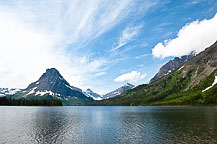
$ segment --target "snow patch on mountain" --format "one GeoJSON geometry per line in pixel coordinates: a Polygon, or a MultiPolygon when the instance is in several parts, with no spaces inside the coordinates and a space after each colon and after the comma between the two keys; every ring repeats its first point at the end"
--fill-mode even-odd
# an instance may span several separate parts
{"type": "Polygon", "coordinates": [[[44,90],[46,91],[38,91],[34,94],[37,95],[43,96],[47,94],[48,94],[52,96],[56,96],[54,95],[60,96],[60,94],[56,93],[51,92],[53,91],[44,90]]]}
{"type": "Polygon", "coordinates": [[[65,84],[65,86],[71,89],[72,90],[73,90],[77,91],[82,92],[82,90],[76,87],[75,87],[65,84]]]}
{"type": "Polygon", "coordinates": [[[216,83],[217,85],[217,76],[215,76],[215,79],[211,86],[208,87],[201,92],[204,92],[208,90],[214,86],[216,83]]]}
{"type": "Polygon", "coordinates": [[[183,66],[182,66],[177,70],[179,71],[185,67],[183,66]]]}
{"type": "Polygon", "coordinates": [[[35,87],[31,89],[26,95],[26,96],[31,94],[35,93],[35,89],[37,89],[37,87],[35,87]]]}

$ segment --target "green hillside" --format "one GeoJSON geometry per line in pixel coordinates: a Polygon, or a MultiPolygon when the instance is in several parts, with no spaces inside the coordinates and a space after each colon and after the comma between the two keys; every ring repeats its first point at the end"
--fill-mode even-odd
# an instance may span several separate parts
{"type": "Polygon", "coordinates": [[[204,90],[208,87],[212,85],[217,74],[217,42],[190,60],[178,69],[178,70],[171,73],[152,83],[148,84],[140,85],[118,96],[105,100],[91,103],[90,105],[124,105],[129,106],[129,105],[133,106],[144,105],[200,105],[217,104],[217,85],[215,85],[206,91],[202,92],[204,90]]]}

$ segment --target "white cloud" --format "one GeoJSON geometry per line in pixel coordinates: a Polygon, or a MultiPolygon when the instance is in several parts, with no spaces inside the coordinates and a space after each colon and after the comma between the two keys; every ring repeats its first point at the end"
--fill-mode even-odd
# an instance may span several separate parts
{"type": "Polygon", "coordinates": [[[121,75],[114,79],[115,82],[121,82],[126,81],[133,82],[137,82],[143,79],[144,79],[144,78],[146,75],[146,73],[142,74],[139,72],[135,71],[131,71],[131,72],[124,74],[121,75]]]}
{"type": "Polygon", "coordinates": [[[208,20],[207,19],[200,21],[195,21],[190,23],[185,26],[180,30],[179,31],[176,38],[171,40],[166,40],[162,43],[158,43],[152,50],[152,54],[156,57],[161,58],[163,58],[171,56],[181,56],[187,54],[188,54],[193,51],[195,51],[198,53],[202,51],[206,48],[213,44],[217,39],[217,13],[214,17],[208,20]]]}
{"type": "Polygon", "coordinates": [[[12,87],[25,88],[30,83],[37,80],[45,70],[45,69],[53,67],[57,68],[60,72],[71,85],[84,89],[94,85],[97,92],[104,91],[100,86],[103,84],[96,80],[96,77],[105,74],[107,69],[114,63],[116,63],[121,60],[105,56],[94,54],[91,48],[87,50],[85,47],[90,43],[110,30],[120,24],[126,19],[136,13],[138,13],[138,7],[141,13],[145,14],[148,9],[154,5],[152,0],[146,0],[144,5],[139,4],[131,0],[108,1],[98,0],[72,0],[39,0],[35,1],[25,0],[13,0],[11,1],[0,1],[0,87],[12,87]]]}
{"type": "Polygon", "coordinates": [[[192,4],[198,4],[200,2],[196,1],[193,1],[192,4]]]}
{"type": "Polygon", "coordinates": [[[87,88],[87,81],[96,76],[97,74],[100,75],[104,74],[102,70],[109,64],[108,60],[103,57],[96,57],[90,53],[90,54],[78,52],[78,49],[85,45],[89,42],[111,29],[127,17],[130,12],[131,0],[125,0],[109,2],[102,2],[101,0],[71,1],[65,0],[61,1],[57,0],[42,0],[36,1],[20,0],[0,3],[0,87],[14,87],[25,88],[30,83],[37,80],[42,73],[48,68],[53,67],[57,68],[70,84],[85,89],[87,88]]]}
{"type": "Polygon", "coordinates": [[[4,13],[0,12],[0,69],[0,84],[1,86],[12,87],[10,86],[17,87],[25,85],[25,81],[32,78],[35,79],[34,72],[38,72],[38,66],[44,69],[50,65],[48,64],[52,61],[53,55],[49,55],[52,49],[50,49],[54,44],[51,40],[47,35],[41,32],[33,30],[28,25],[21,22],[16,18],[16,16],[10,13],[4,13]]]}
{"type": "Polygon", "coordinates": [[[111,52],[112,51],[114,51],[122,47],[128,43],[132,40],[133,40],[134,37],[137,36],[137,35],[139,31],[142,27],[142,25],[138,25],[140,26],[131,27],[127,26],[122,33],[119,39],[118,45],[117,43],[116,46],[112,48],[111,52]]]}
{"type": "Polygon", "coordinates": [[[94,75],[96,76],[101,76],[106,74],[106,72],[99,72],[94,75]]]}
{"type": "Polygon", "coordinates": [[[145,54],[137,56],[136,55],[135,59],[139,59],[149,56],[149,54],[145,54]]]}

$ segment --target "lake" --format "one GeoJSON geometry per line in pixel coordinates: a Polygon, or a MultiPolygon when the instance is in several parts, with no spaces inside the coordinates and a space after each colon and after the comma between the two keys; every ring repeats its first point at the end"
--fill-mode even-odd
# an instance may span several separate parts
{"type": "Polygon", "coordinates": [[[0,143],[13,144],[17,143],[22,144],[38,144],[36,143],[49,144],[53,143],[56,144],[69,144],[73,143],[84,144],[108,144],[121,143],[125,144],[148,143],[152,144],[155,143],[187,143],[191,144],[196,143],[217,143],[217,107],[213,106],[207,107],[102,107],[81,107],[76,107],[0,107],[0,143]]]}

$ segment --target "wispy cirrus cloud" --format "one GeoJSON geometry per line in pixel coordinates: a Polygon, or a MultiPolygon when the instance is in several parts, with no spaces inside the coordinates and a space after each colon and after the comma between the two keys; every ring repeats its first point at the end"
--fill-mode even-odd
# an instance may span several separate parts
{"type": "Polygon", "coordinates": [[[136,55],[135,59],[139,59],[149,56],[151,54],[145,54],[137,56],[136,55]]]}
{"type": "Polygon", "coordinates": [[[23,18],[23,22],[30,23],[35,26],[33,27],[38,27],[51,34],[58,36],[62,43],[68,44],[72,44],[78,47],[84,46],[86,44],[90,41],[98,37],[119,23],[127,17],[133,9],[130,8],[134,5],[133,4],[132,0],[108,1],[97,0],[87,1],[89,0],[81,1],[77,0],[73,1],[63,0],[64,1],[54,0],[48,0],[46,1],[40,0],[36,2],[35,1],[21,0],[13,0],[9,4],[3,5],[5,10],[16,13],[18,17],[23,18]]]}
{"type": "Polygon", "coordinates": [[[91,77],[97,75],[103,75],[102,70],[109,64],[107,59],[103,57],[97,57],[91,54],[83,53],[79,52],[79,49],[86,45],[86,44],[114,27],[128,16],[131,10],[131,0],[125,0],[109,2],[99,0],[87,1],[81,1],[77,0],[73,1],[63,0],[64,1],[54,0],[49,0],[45,1],[41,0],[37,1],[21,0],[12,0],[14,1],[0,2],[0,36],[1,40],[0,47],[1,52],[0,65],[2,68],[0,71],[1,74],[7,72],[7,76],[0,78],[0,85],[4,87],[18,87],[25,88],[30,82],[34,81],[44,72],[46,68],[53,67],[58,68],[66,79],[73,85],[80,87],[85,87],[85,82],[91,77]]]}
{"type": "MultiPolygon", "coordinates": [[[[39,0],[35,1],[31,0],[12,0],[8,1],[0,1],[0,52],[0,75],[4,75],[4,77],[0,77],[0,87],[15,87],[24,88],[30,83],[36,80],[44,72],[46,68],[54,67],[57,68],[70,84],[84,89],[92,85],[100,85],[96,78],[109,73],[105,72],[113,65],[121,61],[120,58],[109,56],[105,54],[101,55],[97,55],[91,50],[95,48],[93,47],[84,48],[92,42],[122,23],[134,14],[145,13],[153,6],[157,4],[155,0],[136,1],[130,0],[111,1],[95,0],[86,0],[82,1],[76,0],[71,1],[67,0],[39,0]]],[[[122,35],[122,37],[116,46],[126,44],[135,38],[139,30],[139,26],[132,27],[128,26],[122,35]]],[[[100,91],[100,87],[96,90],[100,91]]]]}
{"type": "Polygon", "coordinates": [[[102,71],[104,72],[99,72],[94,75],[96,76],[101,76],[106,74],[106,72],[102,71]]]}
{"type": "Polygon", "coordinates": [[[121,34],[121,35],[117,44],[115,44],[115,45],[111,50],[111,52],[115,51],[124,46],[130,42],[136,37],[139,32],[139,31],[142,27],[142,25],[137,25],[139,26],[127,26],[123,31],[121,34]]]}

